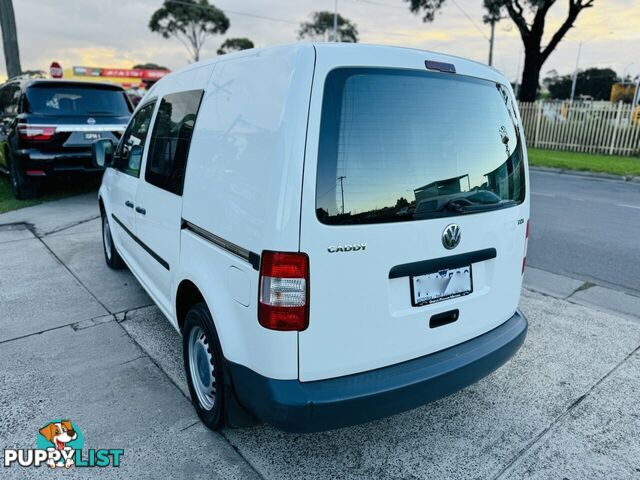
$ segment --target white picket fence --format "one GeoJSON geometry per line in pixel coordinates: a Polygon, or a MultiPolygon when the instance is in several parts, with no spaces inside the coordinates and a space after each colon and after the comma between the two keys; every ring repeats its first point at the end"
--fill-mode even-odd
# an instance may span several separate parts
{"type": "Polygon", "coordinates": [[[524,125],[526,138],[528,147],[561,150],[599,154],[631,156],[640,156],[640,109],[629,104],[604,102],[575,102],[571,105],[567,102],[549,102],[539,101],[532,103],[519,103],[520,112],[524,125]]]}

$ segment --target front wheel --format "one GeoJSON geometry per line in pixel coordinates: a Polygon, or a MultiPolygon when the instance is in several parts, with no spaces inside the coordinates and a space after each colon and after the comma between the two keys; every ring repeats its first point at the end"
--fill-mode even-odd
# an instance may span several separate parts
{"type": "Polygon", "coordinates": [[[112,270],[122,270],[125,266],[124,262],[117,251],[114,244],[108,220],[106,213],[103,213],[102,218],[102,226],[103,248],[106,263],[112,270]]]}
{"type": "Polygon", "coordinates": [[[183,328],[183,352],[185,369],[191,400],[198,416],[207,427],[213,430],[217,430],[224,426],[224,387],[221,349],[210,312],[204,303],[200,303],[192,307],[187,314],[183,328]]]}

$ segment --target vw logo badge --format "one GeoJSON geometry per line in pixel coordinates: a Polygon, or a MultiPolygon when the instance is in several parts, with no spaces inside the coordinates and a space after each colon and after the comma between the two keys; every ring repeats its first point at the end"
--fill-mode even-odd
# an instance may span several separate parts
{"type": "Polygon", "coordinates": [[[442,242],[444,247],[450,250],[455,248],[459,243],[461,238],[460,227],[456,224],[449,224],[444,230],[442,236],[442,242]]]}
{"type": "Polygon", "coordinates": [[[96,123],[96,121],[93,117],[90,117],[87,119],[87,123],[92,125],[96,123]]]}

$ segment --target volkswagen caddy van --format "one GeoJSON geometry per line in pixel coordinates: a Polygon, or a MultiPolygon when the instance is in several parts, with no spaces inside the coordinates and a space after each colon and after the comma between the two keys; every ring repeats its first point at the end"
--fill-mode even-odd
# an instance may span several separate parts
{"type": "Polygon", "coordinates": [[[118,145],[102,139],[92,147],[96,164],[107,166],[99,193],[106,263],[113,269],[128,267],[183,338],[185,369],[193,404],[201,420],[212,429],[263,421],[287,431],[313,432],[351,425],[412,409],[457,391],[481,379],[506,362],[523,345],[528,323],[518,309],[527,245],[529,210],[529,182],[523,130],[510,83],[496,70],[468,60],[418,50],[350,44],[297,44],[239,52],[194,64],[161,79],[141,101],[118,145]]]}

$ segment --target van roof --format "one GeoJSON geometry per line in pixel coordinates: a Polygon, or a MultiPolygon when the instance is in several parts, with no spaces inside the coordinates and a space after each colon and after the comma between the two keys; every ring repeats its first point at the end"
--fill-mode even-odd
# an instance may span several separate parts
{"type": "Polygon", "coordinates": [[[76,86],[78,87],[120,91],[124,91],[123,87],[116,84],[105,82],[84,81],[78,80],[56,79],[35,79],[31,78],[16,81],[26,88],[33,86],[44,85],[48,85],[64,87],[72,87],[76,86]]]}
{"type": "Polygon", "coordinates": [[[166,78],[172,77],[179,74],[205,66],[249,56],[258,55],[267,51],[274,53],[278,51],[284,56],[305,48],[313,47],[319,52],[330,52],[335,49],[357,51],[364,53],[388,54],[402,52],[406,54],[418,54],[428,59],[454,64],[460,71],[464,65],[466,71],[472,71],[474,76],[501,81],[501,82],[508,83],[503,74],[496,69],[483,63],[457,56],[430,51],[407,47],[372,44],[337,42],[298,42],[292,43],[244,50],[227,54],[198,62],[172,72],[166,78]]]}

